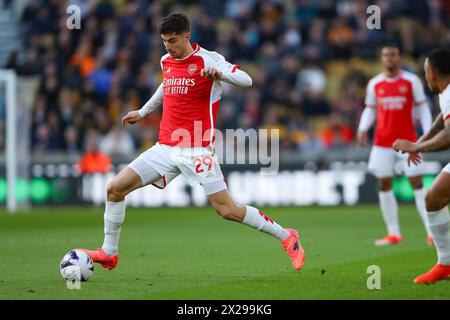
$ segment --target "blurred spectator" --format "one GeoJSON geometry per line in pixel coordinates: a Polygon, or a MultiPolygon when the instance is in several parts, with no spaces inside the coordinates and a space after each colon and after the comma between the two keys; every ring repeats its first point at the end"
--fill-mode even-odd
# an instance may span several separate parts
{"type": "Polygon", "coordinates": [[[334,57],[342,59],[346,59],[350,58],[351,49],[350,46],[352,42],[354,36],[354,32],[352,28],[346,24],[346,20],[342,17],[337,17],[332,21],[328,35],[328,40],[334,52],[334,57]]]}
{"type": "Polygon", "coordinates": [[[65,150],[68,155],[79,155],[80,149],[79,151],[78,138],[78,132],[74,126],[70,126],[65,129],[64,134],[65,150]]]}
{"type": "Polygon", "coordinates": [[[93,85],[96,95],[102,99],[105,98],[111,86],[112,82],[112,75],[110,71],[106,68],[105,63],[102,57],[96,60],[96,68],[90,73],[89,78],[93,85]]]}
{"type": "Polygon", "coordinates": [[[298,89],[304,93],[308,92],[321,93],[325,90],[326,84],[326,76],[324,72],[317,66],[313,65],[309,65],[308,67],[302,68],[298,74],[297,78],[297,82],[296,84],[298,89]]]}
{"type": "Polygon", "coordinates": [[[350,146],[353,140],[353,132],[351,127],[347,124],[345,122],[342,117],[339,113],[332,113],[329,119],[329,123],[323,132],[322,136],[323,142],[326,148],[339,149],[344,149],[349,146],[350,146]]]}
{"type": "Polygon", "coordinates": [[[304,99],[303,104],[303,110],[306,115],[311,116],[321,116],[328,115],[330,111],[330,106],[321,91],[317,91],[312,90],[307,92],[304,99]]]}
{"type": "Polygon", "coordinates": [[[131,154],[135,151],[134,143],[130,133],[125,130],[120,125],[115,125],[102,139],[100,143],[100,150],[105,153],[109,154],[111,156],[118,156],[125,157],[131,154]]]}
{"type": "Polygon", "coordinates": [[[312,153],[317,153],[315,154],[322,152],[325,148],[324,144],[321,138],[314,131],[310,130],[306,131],[305,131],[304,135],[301,140],[297,145],[297,150],[301,153],[311,154],[312,153]]]}
{"type": "Polygon", "coordinates": [[[72,57],[70,62],[71,64],[80,68],[81,74],[84,78],[87,78],[95,68],[95,60],[92,55],[92,44],[85,38],[80,44],[75,53],[72,57]]]}
{"type": "Polygon", "coordinates": [[[278,0],[260,0],[162,1],[87,0],[53,1],[29,0],[23,12],[20,27],[24,50],[11,54],[6,66],[17,70],[19,75],[40,75],[40,85],[34,101],[32,115],[32,144],[35,151],[65,151],[69,153],[79,152],[81,139],[94,128],[98,133],[103,150],[114,155],[130,156],[134,152],[154,144],[157,138],[161,110],[156,111],[140,125],[123,129],[114,126],[117,120],[129,110],[141,108],[161,83],[160,58],[165,52],[159,35],[156,29],[162,17],[176,10],[186,12],[192,19],[192,39],[208,50],[217,51],[250,73],[253,79],[253,87],[244,91],[224,84],[221,109],[218,119],[218,128],[254,128],[263,127],[280,129],[281,147],[285,150],[304,152],[333,147],[348,146],[351,133],[357,126],[368,79],[375,75],[379,61],[379,48],[385,40],[398,43],[404,51],[404,60],[415,61],[416,70],[422,70],[422,57],[433,48],[448,45],[450,37],[450,3],[444,0],[395,1],[311,0],[282,1],[278,0]],[[380,6],[383,15],[381,30],[369,30],[366,25],[366,7],[372,4],[380,6]],[[65,23],[67,4],[77,5],[81,8],[82,26],[81,30],[68,30],[65,23]],[[328,128],[322,133],[323,126],[315,126],[316,121],[323,123],[330,121],[328,128]]]}
{"type": "Polygon", "coordinates": [[[25,61],[16,67],[17,73],[20,75],[28,76],[29,75],[36,75],[41,73],[42,71],[42,60],[41,62],[38,55],[38,51],[32,48],[27,51],[25,61]]]}
{"type": "Polygon", "coordinates": [[[45,153],[46,151],[50,151],[55,149],[53,143],[50,139],[50,130],[47,124],[43,123],[38,126],[35,131],[35,135],[33,140],[34,151],[38,153],[45,153]]]}
{"type": "Polygon", "coordinates": [[[87,132],[85,139],[85,151],[82,157],[78,163],[79,168],[80,172],[85,174],[100,173],[104,173],[109,171],[111,167],[111,161],[110,157],[106,154],[102,153],[98,148],[98,134],[95,130],[91,130],[87,132]]]}

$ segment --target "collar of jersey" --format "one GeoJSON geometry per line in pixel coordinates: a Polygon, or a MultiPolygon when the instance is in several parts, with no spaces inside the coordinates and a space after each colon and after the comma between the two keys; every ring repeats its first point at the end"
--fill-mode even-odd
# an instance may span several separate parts
{"type": "Polygon", "coordinates": [[[173,59],[176,61],[183,61],[189,58],[197,52],[200,48],[200,46],[196,43],[192,43],[191,45],[194,50],[192,53],[184,58],[180,59],[173,59]]]}
{"type": "Polygon", "coordinates": [[[393,77],[389,77],[384,74],[383,75],[384,79],[389,82],[394,82],[399,79],[400,79],[402,75],[402,71],[400,69],[397,75],[393,77]]]}

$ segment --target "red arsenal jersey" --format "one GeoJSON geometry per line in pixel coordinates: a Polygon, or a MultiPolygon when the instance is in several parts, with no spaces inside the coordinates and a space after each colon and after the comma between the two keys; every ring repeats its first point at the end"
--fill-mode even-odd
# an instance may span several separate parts
{"type": "Polygon", "coordinates": [[[193,43],[194,52],[190,55],[183,59],[174,59],[168,53],[161,58],[161,66],[163,74],[163,111],[159,134],[159,143],[172,146],[189,147],[207,146],[213,142],[215,125],[221,99],[222,84],[220,80],[214,81],[200,75],[201,70],[208,67],[213,67],[222,72],[227,71],[233,72],[239,66],[230,64],[218,53],[205,50],[197,44],[193,43]]]}
{"type": "Polygon", "coordinates": [[[426,99],[421,81],[415,74],[401,70],[397,76],[393,78],[387,78],[384,74],[380,74],[370,80],[367,87],[367,93],[365,102],[367,106],[377,109],[377,119],[374,145],[382,147],[386,147],[390,148],[396,139],[406,139],[412,141],[417,141],[417,136],[413,118],[413,107],[426,102],[426,99]]]}

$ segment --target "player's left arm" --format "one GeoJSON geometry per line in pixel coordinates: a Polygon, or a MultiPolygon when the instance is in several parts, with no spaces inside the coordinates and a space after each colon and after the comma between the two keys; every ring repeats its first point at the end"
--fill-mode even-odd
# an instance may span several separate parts
{"type": "Polygon", "coordinates": [[[424,102],[419,105],[414,107],[413,110],[413,114],[415,119],[419,121],[421,125],[422,131],[424,134],[428,132],[431,128],[432,124],[432,115],[429,106],[428,102],[424,102]]]}
{"type": "Polygon", "coordinates": [[[219,80],[235,85],[242,87],[248,87],[252,86],[252,80],[250,76],[244,71],[240,69],[239,65],[232,64],[227,61],[221,56],[217,54],[220,58],[215,65],[210,67],[206,67],[201,70],[201,75],[206,77],[212,80],[219,80]]]}
{"type": "Polygon", "coordinates": [[[234,65],[232,69],[229,69],[222,72],[222,76],[220,80],[242,87],[248,87],[252,86],[252,80],[250,76],[244,71],[240,69],[237,65],[234,65]]]}

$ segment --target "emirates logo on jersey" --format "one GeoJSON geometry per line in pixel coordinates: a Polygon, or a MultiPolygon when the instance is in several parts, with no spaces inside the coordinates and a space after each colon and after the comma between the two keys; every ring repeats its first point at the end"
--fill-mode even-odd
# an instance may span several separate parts
{"type": "Polygon", "coordinates": [[[385,97],[378,98],[378,102],[383,106],[381,107],[385,110],[401,110],[405,107],[407,100],[408,99],[404,96],[389,96],[385,97]]]}
{"type": "Polygon", "coordinates": [[[177,78],[174,77],[170,78],[164,79],[164,93],[167,94],[187,94],[188,92],[188,88],[191,87],[195,86],[195,79],[191,78],[177,78]]]}
{"type": "Polygon", "coordinates": [[[196,72],[197,68],[197,65],[195,64],[190,64],[188,67],[188,72],[191,76],[192,75],[196,72]]]}

